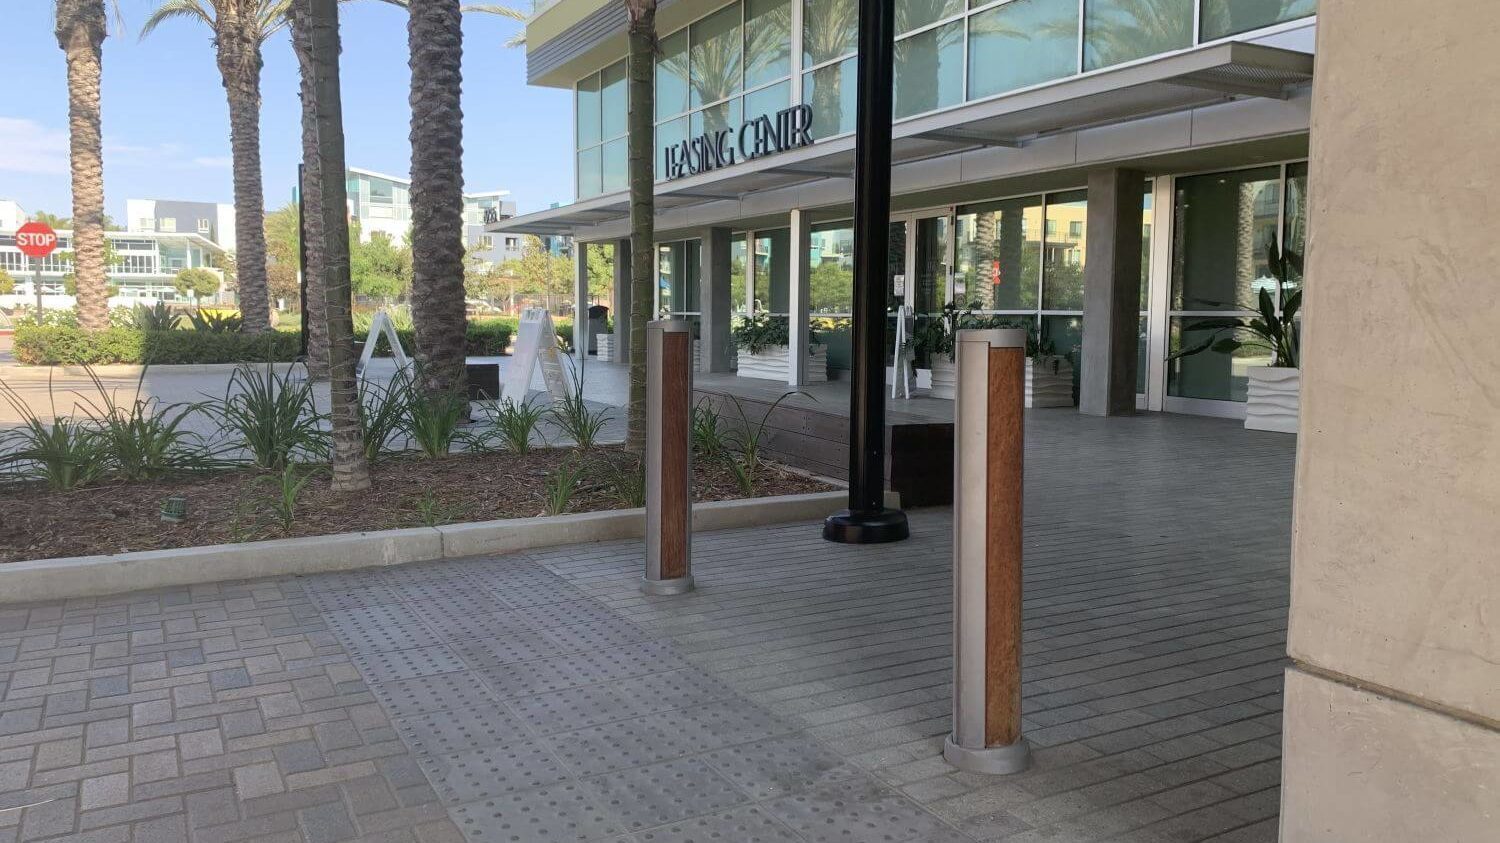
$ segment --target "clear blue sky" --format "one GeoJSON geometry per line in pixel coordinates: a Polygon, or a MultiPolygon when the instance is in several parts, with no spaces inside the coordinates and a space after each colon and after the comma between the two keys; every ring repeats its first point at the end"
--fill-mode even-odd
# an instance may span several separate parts
{"type": "MultiPolygon", "coordinates": [[[[103,79],[106,212],[121,222],[127,197],[232,202],[226,101],[206,27],[186,21],[168,22],[142,42],[137,33],[154,5],[150,0],[119,0],[125,26],[105,41],[103,79]]],[[[572,192],[570,92],[525,85],[524,50],[502,47],[520,24],[488,15],[471,15],[465,24],[464,87],[466,191],[508,189],[524,212],[569,199],[572,192]]],[[[67,174],[66,65],[53,33],[51,0],[3,0],[6,37],[0,60],[0,198],[17,199],[28,212],[43,210],[69,217],[72,205],[67,174]]],[[[358,0],[342,6],[342,79],[348,164],[404,177],[410,168],[406,18],[403,10],[376,0],[358,0]]],[[[284,32],[264,48],[262,131],[263,174],[267,207],[278,207],[291,199],[299,153],[299,110],[295,60],[284,32]]]]}

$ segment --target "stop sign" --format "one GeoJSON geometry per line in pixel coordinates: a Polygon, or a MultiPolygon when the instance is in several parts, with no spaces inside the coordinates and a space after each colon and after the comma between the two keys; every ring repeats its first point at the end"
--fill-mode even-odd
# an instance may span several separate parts
{"type": "Polygon", "coordinates": [[[41,222],[27,222],[16,231],[15,238],[17,247],[26,255],[33,258],[42,258],[48,256],[56,249],[58,240],[56,233],[50,226],[41,222]]]}

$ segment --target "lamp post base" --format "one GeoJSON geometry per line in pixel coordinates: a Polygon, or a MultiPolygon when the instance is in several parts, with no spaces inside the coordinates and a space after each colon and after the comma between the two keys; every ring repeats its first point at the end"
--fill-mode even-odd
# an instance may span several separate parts
{"type": "Polygon", "coordinates": [[[988,775],[1007,775],[1024,771],[1029,766],[1030,758],[1029,742],[1023,737],[1012,744],[981,749],[969,749],[956,744],[951,733],[945,740],[943,754],[945,761],[965,772],[988,775]]]}
{"type": "Polygon", "coordinates": [[[641,581],[641,589],[644,594],[655,596],[676,595],[686,593],[694,589],[694,577],[690,574],[684,576],[668,579],[655,580],[643,577],[641,581]]]}
{"type": "Polygon", "coordinates": [[[883,509],[876,511],[864,512],[848,510],[842,510],[824,520],[823,538],[829,541],[848,544],[865,544],[886,543],[904,540],[909,537],[908,519],[902,510],[883,509]]]}

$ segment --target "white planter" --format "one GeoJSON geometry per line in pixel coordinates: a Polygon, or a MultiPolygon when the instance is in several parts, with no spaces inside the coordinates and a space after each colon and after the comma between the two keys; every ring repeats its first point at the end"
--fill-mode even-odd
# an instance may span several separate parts
{"type": "Polygon", "coordinates": [[[933,354],[931,361],[931,368],[929,372],[929,397],[947,400],[954,400],[956,393],[956,364],[943,353],[933,354]]]}
{"type": "Polygon", "coordinates": [[[1072,391],[1072,367],[1068,360],[1059,356],[1046,357],[1040,362],[1028,357],[1026,365],[1025,407],[1030,408],[1069,407],[1073,406],[1072,391]]]}
{"type": "Polygon", "coordinates": [[[1252,367],[1247,370],[1248,381],[1245,428],[1250,429],[1297,434],[1300,405],[1300,369],[1285,367],[1252,367]]]}
{"type": "Polygon", "coordinates": [[[596,359],[600,362],[613,362],[615,359],[615,338],[613,333],[600,333],[596,335],[595,343],[596,351],[596,359]]]}
{"type": "MultiPolygon", "coordinates": [[[[913,389],[930,389],[931,381],[931,369],[915,368],[914,373],[913,389]]],[[[889,386],[893,384],[895,380],[895,371],[893,366],[886,366],[886,385],[889,386]]]]}
{"type": "MultiPolygon", "coordinates": [[[[763,350],[757,353],[750,353],[742,349],[738,353],[737,376],[786,382],[788,378],[788,347],[780,346],[763,350]]],[[[818,344],[811,347],[811,353],[807,365],[807,382],[823,382],[827,380],[827,349],[825,345],[818,344]]]]}

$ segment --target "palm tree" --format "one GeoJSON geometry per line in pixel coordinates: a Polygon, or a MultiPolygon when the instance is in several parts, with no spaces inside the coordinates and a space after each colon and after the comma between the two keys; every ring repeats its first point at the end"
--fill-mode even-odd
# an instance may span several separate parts
{"type": "Polygon", "coordinates": [[[211,29],[218,65],[228,101],[235,198],[237,281],[244,328],[248,333],[270,330],[270,303],[266,272],[266,254],[259,130],[260,104],[260,76],[263,63],[261,50],[266,40],[287,25],[286,11],[291,0],[164,0],[143,25],[141,36],[146,37],[162,23],[179,18],[198,21],[211,29]]]}
{"type": "Polygon", "coordinates": [[[86,330],[102,330],[109,327],[107,305],[108,298],[105,254],[100,90],[102,63],[102,44],[107,32],[105,0],[57,0],[55,8],[55,35],[67,61],[70,141],[70,161],[72,196],[72,235],[79,324],[86,330]]]}
{"type": "MultiPolygon", "coordinates": [[[[346,182],[343,178],[320,179],[319,193],[305,195],[309,217],[319,217],[324,235],[321,276],[309,278],[308,289],[322,286],[329,350],[332,439],[332,488],[337,491],[353,491],[369,488],[370,478],[362,441],[350,304],[351,298],[346,182]]],[[[311,110],[313,134],[308,164],[316,161],[319,173],[343,173],[345,165],[338,58],[340,53],[337,0],[294,0],[291,13],[295,36],[301,39],[299,59],[304,51],[307,59],[303,66],[304,116],[311,110]]]]}
{"type": "Polygon", "coordinates": [[[632,453],[644,454],[646,435],[646,323],[652,317],[655,255],[654,234],[654,69],[657,40],[655,28],[656,0],[625,0],[629,20],[628,101],[628,175],[630,206],[631,279],[630,348],[630,368],[626,447],[632,453]]]}
{"type": "Polygon", "coordinates": [[[303,3],[294,2],[288,11],[292,45],[300,68],[301,126],[302,160],[299,189],[304,200],[303,216],[299,221],[305,280],[303,306],[307,319],[307,367],[314,380],[327,378],[329,370],[329,348],[323,284],[325,239],[320,202],[323,192],[321,161],[318,145],[317,106],[314,88],[315,70],[312,43],[313,19],[303,3]]]}

